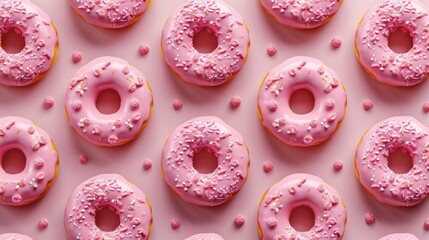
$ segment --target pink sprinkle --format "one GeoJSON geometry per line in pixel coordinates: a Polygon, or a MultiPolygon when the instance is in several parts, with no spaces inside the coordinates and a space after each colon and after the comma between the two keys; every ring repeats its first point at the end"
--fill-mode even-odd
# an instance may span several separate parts
{"type": "Polygon", "coordinates": [[[177,98],[175,99],[174,99],[172,103],[173,105],[174,110],[179,110],[183,107],[183,103],[181,99],[177,98]]]}
{"type": "Polygon", "coordinates": [[[148,54],[150,50],[150,49],[149,45],[145,43],[141,44],[139,47],[139,51],[140,55],[142,55],[143,56],[148,54]]]}
{"type": "Polygon", "coordinates": [[[423,109],[424,113],[428,113],[429,111],[429,100],[427,103],[426,101],[423,105],[423,109]]]}
{"type": "Polygon", "coordinates": [[[336,36],[332,39],[331,44],[334,49],[340,48],[338,47],[341,47],[342,43],[342,41],[341,37],[337,36],[336,36]]]}
{"type": "Polygon", "coordinates": [[[52,97],[48,96],[44,98],[43,103],[44,108],[48,109],[53,107],[54,105],[54,99],[52,97]]]}
{"type": "Polygon", "coordinates": [[[78,51],[74,51],[72,54],[72,61],[75,63],[77,63],[81,61],[82,57],[82,53],[78,51]]]}
{"type": "Polygon", "coordinates": [[[152,167],[152,163],[150,159],[146,159],[143,164],[143,168],[146,170],[148,170],[152,167]]]}
{"type": "Polygon", "coordinates": [[[38,222],[38,226],[40,230],[43,230],[47,228],[48,226],[48,220],[45,218],[41,218],[38,222]]]}
{"type": "Polygon", "coordinates": [[[241,99],[240,97],[236,95],[237,96],[233,96],[230,101],[231,107],[235,108],[239,107],[241,103],[241,99]]]}
{"type": "Polygon", "coordinates": [[[342,160],[336,160],[334,163],[334,168],[336,171],[340,171],[343,167],[343,163],[342,160]]]}
{"type": "Polygon", "coordinates": [[[429,218],[425,220],[424,225],[425,230],[429,230],[429,218]]]}
{"type": "Polygon", "coordinates": [[[178,229],[181,225],[181,224],[178,218],[173,218],[170,220],[171,226],[171,228],[174,230],[178,229]]]}
{"type": "Polygon", "coordinates": [[[365,111],[368,111],[372,109],[373,108],[373,104],[372,100],[367,98],[367,100],[366,98],[363,102],[363,107],[365,111]]]}
{"type": "Polygon", "coordinates": [[[245,219],[243,215],[237,215],[235,219],[234,220],[235,225],[238,227],[240,227],[244,225],[245,221],[245,219]]]}
{"type": "Polygon", "coordinates": [[[366,214],[365,217],[365,222],[369,225],[373,224],[374,223],[376,219],[375,220],[375,215],[372,213],[370,212],[366,214]]]}
{"type": "Polygon", "coordinates": [[[277,49],[276,45],[272,44],[269,44],[267,47],[267,53],[269,56],[273,56],[276,55],[277,51],[277,49]]]}
{"type": "Polygon", "coordinates": [[[272,171],[274,166],[273,167],[273,163],[270,161],[265,161],[263,164],[263,170],[267,173],[272,171]]]}
{"type": "Polygon", "coordinates": [[[85,154],[81,154],[80,157],[80,162],[81,164],[85,164],[88,163],[89,159],[87,155],[85,154]]]}

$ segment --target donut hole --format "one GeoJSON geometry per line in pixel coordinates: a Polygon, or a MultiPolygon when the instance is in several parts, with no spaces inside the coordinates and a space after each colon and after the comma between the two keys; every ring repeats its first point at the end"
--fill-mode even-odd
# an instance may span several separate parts
{"type": "Polygon", "coordinates": [[[106,89],[99,93],[96,100],[96,107],[99,112],[106,115],[115,113],[120,109],[121,103],[121,98],[119,94],[116,90],[112,89],[106,89]]]}
{"type": "Polygon", "coordinates": [[[18,29],[12,28],[2,33],[1,32],[1,36],[0,45],[3,50],[8,53],[13,54],[21,52],[24,49],[25,45],[25,39],[23,36],[22,31],[21,33],[18,29]]]}
{"type": "Polygon", "coordinates": [[[289,217],[289,221],[291,226],[297,231],[304,232],[308,231],[315,226],[315,216],[314,212],[311,208],[307,206],[302,205],[294,208],[292,210],[289,217]]]}
{"type": "Polygon", "coordinates": [[[105,206],[96,212],[95,221],[97,227],[101,230],[106,232],[110,232],[115,230],[120,224],[120,220],[119,216],[117,212],[113,207],[109,206],[105,206]]]}
{"type": "Polygon", "coordinates": [[[24,153],[21,150],[17,149],[11,149],[7,151],[6,151],[2,158],[1,159],[1,166],[4,171],[9,174],[16,174],[20,173],[25,169],[26,163],[26,157],[24,153]]]}
{"type": "Polygon", "coordinates": [[[410,51],[413,46],[413,40],[411,36],[410,35],[409,31],[404,28],[397,28],[392,31],[389,35],[388,41],[388,45],[391,50],[397,53],[405,53],[409,51],[410,51]]]}
{"type": "Polygon", "coordinates": [[[291,110],[296,114],[304,115],[309,113],[314,109],[315,101],[314,94],[313,96],[312,92],[306,89],[299,89],[295,91],[294,91],[291,96],[289,100],[289,105],[291,110]]]}
{"type": "Polygon", "coordinates": [[[401,174],[409,172],[412,168],[413,167],[413,163],[411,155],[407,149],[403,148],[398,148],[390,153],[388,157],[388,167],[394,172],[398,174],[401,174]]]}
{"type": "Polygon", "coordinates": [[[193,161],[193,167],[200,173],[205,174],[212,173],[218,166],[218,164],[216,156],[215,156],[213,151],[207,148],[202,148],[194,154],[193,161]]]}
{"type": "Polygon", "coordinates": [[[214,51],[217,47],[218,45],[218,41],[212,30],[207,28],[203,28],[195,33],[192,43],[194,48],[200,53],[210,53],[214,51]]]}

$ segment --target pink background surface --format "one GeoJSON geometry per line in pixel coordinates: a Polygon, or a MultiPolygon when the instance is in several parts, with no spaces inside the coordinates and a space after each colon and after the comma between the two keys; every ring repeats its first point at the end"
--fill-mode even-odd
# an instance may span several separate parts
{"type": "MultiPolygon", "coordinates": [[[[275,182],[292,173],[302,172],[314,174],[324,179],[338,190],[344,199],[348,213],[348,220],[344,240],[377,239],[386,234],[396,232],[410,232],[422,239],[429,239],[429,234],[423,228],[423,222],[429,215],[429,201],[412,208],[397,208],[384,205],[370,198],[363,190],[357,181],[353,170],[353,157],[359,139],[368,128],[384,118],[396,115],[411,115],[429,126],[429,117],[422,112],[422,105],[428,99],[429,81],[412,88],[394,88],[379,83],[371,79],[360,67],[354,54],[354,35],[359,18],[377,1],[365,0],[346,0],[339,12],[327,25],[312,31],[293,30],[282,27],[266,14],[256,0],[225,0],[242,14],[250,30],[251,42],[250,54],[246,64],[233,81],[217,88],[199,88],[183,82],[170,72],[162,58],[159,45],[162,28],[170,12],[184,1],[154,0],[145,15],[134,25],[122,30],[104,30],[90,26],[77,17],[65,0],[32,0],[50,15],[58,29],[60,41],[60,53],[56,64],[42,81],[29,87],[21,88],[0,87],[0,116],[16,115],[31,119],[50,133],[58,148],[60,156],[60,170],[57,180],[44,198],[28,206],[15,208],[0,206],[0,233],[17,232],[28,235],[36,239],[66,239],[63,223],[64,208],[70,194],[79,183],[95,175],[103,173],[120,173],[146,193],[153,207],[154,222],[150,240],[181,239],[198,232],[215,232],[227,239],[259,239],[256,222],[258,204],[264,191],[275,182]],[[275,139],[264,130],[257,116],[256,100],[259,86],[266,73],[284,60],[295,55],[306,55],[320,59],[336,71],[341,77],[348,93],[348,107],[344,123],[333,138],[320,146],[305,149],[288,147],[275,139]],[[230,202],[220,207],[212,208],[202,208],[185,203],[173,194],[162,179],[160,167],[160,158],[164,142],[172,131],[185,120],[202,115],[217,115],[242,134],[250,150],[251,166],[248,180],[239,194],[230,202]],[[69,81],[76,70],[92,59],[107,55],[124,58],[143,71],[152,87],[155,101],[153,115],[146,129],[138,139],[124,146],[116,148],[104,148],[93,146],[80,137],[68,126],[64,111],[64,96],[69,81]],[[50,95],[55,99],[55,107],[45,111],[42,106],[43,97],[50,95]],[[152,47],[149,55],[142,57],[138,55],[138,46],[145,41],[152,47]],[[234,94],[242,97],[242,105],[233,111],[229,105],[229,100],[234,94]],[[362,100],[368,97],[373,99],[375,105],[373,111],[365,112],[362,108],[362,100]],[[377,218],[375,225],[367,226],[364,221],[364,214],[369,211],[374,212],[377,218]],[[270,43],[276,44],[280,50],[272,59],[266,55],[266,46],[270,43]],[[330,42],[335,35],[343,37],[343,46],[337,50],[331,49],[330,42]],[[184,108],[176,113],[170,103],[176,96],[184,101],[184,108]],[[264,160],[271,160],[275,166],[273,173],[265,174],[261,168],[264,160]],[[81,51],[84,56],[81,63],[74,65],[71,61],[71,53],[75,50],[81,51]],[[238,213],[246,217],[245,225],[238,229],[234,227],[233,220],[238,213]],[[45,216],[49,221],[49,228],[39,232],[36,221],[45,216]],[[170,229],[170,220],[173,216],[179,218],[183,224],[179,230],[170,229]],[[333,171],[332,164],[337,159],[342,159],[345,164],[343,170],[337,173],[333,171]],[[142,163],[146,158],[153,159],[153,168],[147,172],[142,169],[142,163]],[[80,165],[79,158],[80,153],[86,153],[91,161],[86,165],[80,165]]],[[[422,1],[429,6],[429,0],[422,1]]]]}

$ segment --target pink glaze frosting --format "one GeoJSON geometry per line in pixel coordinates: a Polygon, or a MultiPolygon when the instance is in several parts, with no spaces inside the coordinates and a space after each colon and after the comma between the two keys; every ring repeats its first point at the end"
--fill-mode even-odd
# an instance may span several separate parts
{"type": "Polygon", "coordinates": [[[286,177],[269,188],[265,195],[262,197],[258,212],[258,224],[262,240],[308,239],[328,239],[333,240],[342,239],[345,227],[347,215],[346,210],[337,191],[318,177],[307,174],[294,174],[286,177]],[[289,222],[289,217],[294,208],[302,206],[307,206],[313,210],[315,217],[315,224],[310,230],[302,232],[294,229],[289,222]]]}
{"type": "Polygon", "coordinates": [[[335,131],[339,126],[345,115],[345,110],[347,99],[345,91],[338,76],[333,70],[326,66],[320,61],[316,59],[307,57],[294,57],[287,60],[269,72],[262,84],[259,91],[258,104],[260,116],[262,123],[267,130],[283,142],[289,145],[296,146],[311,146],[316,145],[328,139],[335,131]],[[315,100],[314,109],[310,112],[306,114],[297,114],[292,111],[289,105],[289,100],[294,92],[302,89],[308,89],[313,95],[315,100]]]}
{"type": "Polygon", "coordinates": [[[383,237],[378,240],[420,240],[417,237],[412,234],[406,233],[397,233],[395,234],[390,234],[383,237]]]}
{"type": "Polygon", "coordinates": [[[58,45],[57,33],[49,16],[42,10],[29,1],[15,0],[10,0],[6,1],[2,1],[0,5],[0,40],[2,35],[10,30],[14,30],[21,34],[25,42],[25,46],[19,53],[8,53],[0,47],[0,84],[8,86],[26,86],[40,80],[53,64],[56,58],[56,53],[58,45]]]}
{"type": "Polygon", "coordinates": [[[225,240],[220,235],[213,233],[202,233],[200,234],[196,234],[185,239],[186,240],[225,240]]]}
{"type": "Polygon", "coordinates": [[[151,109],[153,102],[152,93],[144,75],[137,69],[124,60],[112,57],[101,57],[92,61],[77,71],[71,81],[66,96],[65,105],[70,125],[84,138],[95,145],[106,146],[116,146],[124,144],[135,138],[142,130],[149,119],[151,114],[151,109]],[[110,114],[103,114],[99,112],[95,104],[98,96],[101,92],[108,89],[113,89],[118,93],[121,99],[121,104],[119,109],[116,113],[110,114]]]}
{"type": "Polygon", "coordinates": [[[318,27],[326,23],[330,18],[336,14],[340,7],[343,0],[259,0],[261,4],[268,13],[281,24],[294,28],[303,29],[310,29],[318,27]]]}
{"type": "Polygon", "coordinates": [[[161,45],[166,62],[174,72],[176,72],[184,81],[201,86],[213,86],[222,84],[231,79],[241,69],[245,62],[250,44],[248,31],[240,14],[233,9],[221,0],[188,0],[174,11],[170,16],[163,30],[161,45]],[[217,37],[218,45],[214,51],[210,53],[199,53],[193,46],[193,37],[204,28],[213,34],[217,37]]]}
{"type": "Polygon", "coordinates": [[[201,206],[215,206],[223,204],[235,195],[242,187],[246,179],[250,163],[247,149],[241,135],[217,117],[209,116],[205,116],[192,119],[182,124],[171,134],[164,147],[162,157],[162,168],[163,174],[167,183],[173,191],[177,193],[184,201],[201,206]],[[208,149],[217,159],[218,166],[213,172],[205,174],[198,172],[193,166],[193,156],[203,149],[208,149]]]}
{"type": "Polygon", "coordinates": [[[29,120],[18,117],[5,117],[0,119],[0,160],[8,150],[17,149],[21,151],[25,155],[26,163],[23,171],[16,174],[8,174],[0,166],[0,205],[22,206],[30,203],[42,197],[46,192],[54,180],[56,175],[59,162],[57,153],[49,134],[42,129],[36,126],[29,120]]]}
{"type": "Polygon", "coordinates": [[[423,201],[428,196],[429,188],[429,143],[428,128],[413,118],[408,116],[401,116],[386,119],[371,127],[361,140],[356,152],[355,161],[356,174],[358,179],[364,188],[375,198],[379,201],[394,206],[410,206],[415,205],[423,201]],[[402,174],[398,174],[392,171],[388,165],[388,158],[391,153],[401,148],[406,150],[413,162],[413,167],[407,172],[402,174]]]}
{"type": "Polygon", "coordinates": [[[27,236],[21,234],[13,233],[8,233],[0,235],[0,240],[33,240],[33,239],[27,236]]]}
{"type": "Polygon", "coordinates": [[[143,240],[148,239],[151,227],[152,219],[152,214],[150,206],[144,193],[134,185],[130,183],[123,177],[117,174],[105,174],[98,175],[87,180],[80,184],[71,195],[65,209],[64,223],[69,239],[76,239],[80,240],[91,239],[130,239],[143,240]],[[116,212],[120,220],[120,224],[115,230],[107,232],[101,230],[97,227],[95,219],[96,213],[105,207],[109,207],[116,212]]]}
{"type": "Polygon", "coordinates": [[[87,22],[92,25],[103,28],[114,29],[122,28],[132,24],[144,13],[150,1],[151,0],[67,0],[71,6],[78,14],[82,18],[87,22]]]}
{"type": "Polygon", "coordinates": [[[429,9],[416,0],[383,0],[368,11],[362,19],[356,33],[356,53],[359,61],[366,71],[377,80],[383,83],[396,86],[407,86],[416,85],[429,77],[429,24],[429,9]],[[400,28],[404,29],[413,38],[413,46],[407,53],[397,53],[390,49],[388,43],[389,34],[400,28]]]}

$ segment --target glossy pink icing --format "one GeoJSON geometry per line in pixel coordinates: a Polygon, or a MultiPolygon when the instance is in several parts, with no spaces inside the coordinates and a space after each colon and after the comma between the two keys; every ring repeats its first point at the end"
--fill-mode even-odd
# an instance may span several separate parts
{"type": "Polygon", "coordinates": [[[130,183],[123,177],[117,174],[103,174],[92,177],[80,184],[71,195],[65,209],[64,223],[69,239],[138,239],[143,240],[147,239],[150,231],[152,219],[151,209],[144,193],[134,185],[130,183]],[[96,212],[105,207],[110,207],[115,210],[120,219],[120,224],[115,230],[108,232],[103,231],[98,228],[95,222],[96,212]]]}
{"type": "Polygon", "coordinates": [[[330,18],[336,14],[342,4],[342,0],[259,0],[264,9],[280,23],[293,28],[304,29],[310,29],[318,27],[327,22],[330,18]]]}
{"type": "Polygon", "coordinates": [[[401,116],[386,119],[371,127],[361,140],[356,152],[355,163],[357,177],[364,188],[379,201],[394,206],[410,206],[418,204],[428,196],[429,190],[429,141],[428,128],[410,116],[401,116]],[[409,172],[401,174],[394,173],[388,166],[388,160],[389,154],[401,148],[406,150],[410,155],[413,162],[413,166],[409,172]]]}
{"type": "Polygon", "coordinates": [[[57,34],[49,16],[41,9],[28,1],[16,0],[3,1],[0,5],[0,36],[10,30],[15,30],[20,33],[25,40],[25,47],[18,53],[12,54],[8,53],[0,47],[0,84],[8,86],[25,86],[33,83],[40,79],[49,69],[55,61],[55,53],[58,43],[57,34]]]}
{"type": "Polygon", "coordinates": [[[144,75],[136,68],[132,66],[126,61],[118,58],[110,57],[101,57],[90,62],[76,72],[70,83],[66,96],[65,105],[67,114],[69,118],[69,124],[84,138],[95,145],[106,146],[116,146],[121,145],[135,138],[141,131],[150,117],[153,100],[151,91],[144,75]],[[103,114],[98,111],[95,104],[97,98],[100,93],[107,89],[112,89],[118,92],[121,99],[121,105],[118,111],[112,114],[103,114]]]}
{"type": "Polygon", "coordinates": [[[202,233],[200,234],[196,234],[185,239],[186,240],[225,240],[220,235],[213,233],[202,233]]]}
{"type": "Polygon", "coordinates": [[[166,62],[174,72],[176,72],[184,81],[201,86],[214,86],[222,84],[231,79],[241,69],[245,62],[247,56],[250,43],[249,34],[241,15],[221,0],[188,0],[171,14],[163,29],[161,45],[166,62]],[[214,51],[210,53],[199,53],[193,46],[193,38],[196,33],[204,29],[210,31],[217,37],[218,45],[214,51]]]}
{"type": "Polygon", "coordinates": [[[27,236],[21,234],[13,233],[8,233],[0,235],[0,240],[33,240],[33,239],[27,236]]]}
{"type": "Polygon", "coordinates": [[[416,0],[384,0],[368,11],[362,19],[356,33],[356,52],[359,60],[363,67],[377,80],[384,83],[396,86],[411,86],[419,83],[426,79],[429,75],[429,24],[429,9],[416,0]],[[409,33],[413,40],[413,47],[406,53],[397,53],[390,49],[388,43],[389,35],[399,28],[405,29],[409,33]]]}
{"type": "Polygon", "coordinates": [[[344,232],[347,217],[346,210],[338,193],[333,187],[324,182],[318,177],[307,174],[292,174],[271,186],[263,197],[259,206],[258,215],[258,224],[262,240],[308,239],[332,239],[330,240],[342,239],[344,232]],[[295,230],[290,224],[289,217],[293,209],[300,206],[307,206],[313,210],[315,217],[315,224],[310,230],[303,232],[295,230]]]}
{"type": "Polygon", "coordinates": [[[395,234],[390,234],[383,237],[378,240],[420,240],[417,237],[412,234],[406,233],[397,233],[395,234]]]}
{"type": "Polygon", "coordinates": [[[164,147],[162,157],[162,170],[166,181],[170,188],[180,196],[184,201],[201,206],[215,206],[223,204],[240,191],[246,179],[250,162],[248,152],[243,139],[241,135],[217,117],[209,116],[205,116],[192,119],[182,124],[171,134],[164,147]],[[218,167],[211,173],[204,174],[197,171],[193,166],[193,156],[199,151],[205,148],[212,152],[217,159],[218,167]]]}
{"type": "Polygon", "coordinates": [[[18,117],[4,117],[0,119],[0,160],[8,150],[15,149],[22,151],[26,159],[25,169],[21,172],[16,174],[8,174],[0,166],[0,205],[4,205],[19,206],[28,204],[40,198],[47,190],[48,184],[54,180],[58,163],[58,157],[52,141],[47,132],[36,126],[29,120],[18,117]]]}
{"type": "Polygon", "coordinates": [[[98,27],[112,29],[123,28],[135,22],[139,16],[140,16],[144,13],[147,7],[150,0],[68,0],[69,3],[74,10],[88,23],[98,27]]]}
{"type": "Polygon", "coordinates": [[[319,60],[312,58],[299,56],[291,58],[285,61],[281,64],[270,71],[264,80],[259,90],[258,103],[259,110],[262,123],[267,130],[286,144],[294,146],[312,146],[320,143],[328,139],[335,131],[344,117],[347,97],[340,80],[338,76],[333,70],[326,66],[319,60]],[[294,92],[303,89],[308,89],[313,95],[315,100],[314,109],[310,112],[306,114],[296,114],[290,109],[289,100],[294,92]]]}

